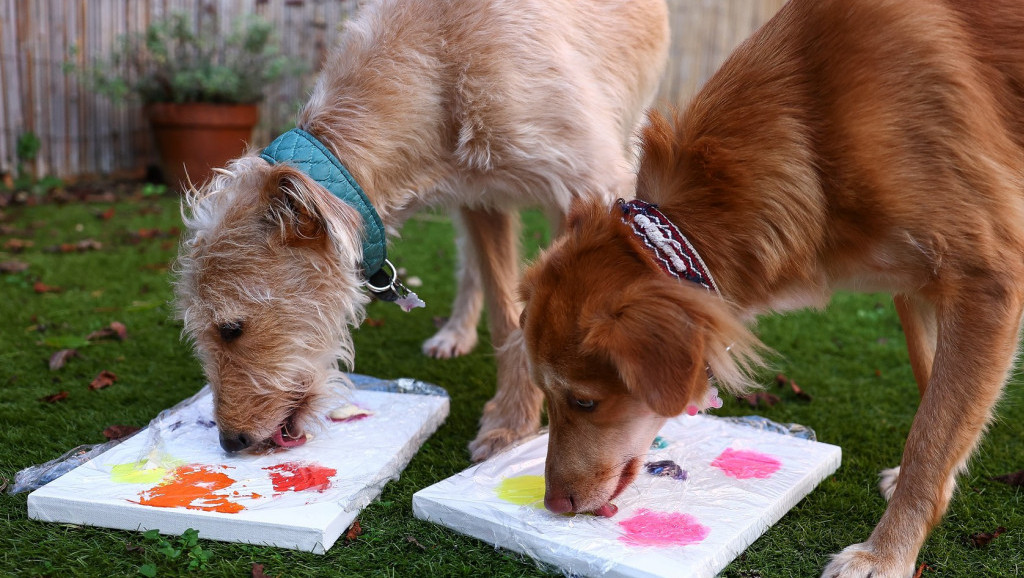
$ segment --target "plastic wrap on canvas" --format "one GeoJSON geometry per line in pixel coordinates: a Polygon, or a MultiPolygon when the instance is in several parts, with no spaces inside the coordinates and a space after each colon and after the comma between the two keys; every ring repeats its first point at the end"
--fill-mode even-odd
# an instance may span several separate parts
{"type": "MultiPolygon", "coordinates": [[[[98,444],[83,444],[50,461],[26,468],[16,473],[15,478],[8,490],[11,495],[37,489],[119,444],[127,437],[98,444]]],[[[409,378],[401,378],[389,380],[358,374],[347,374],[353,389],[422,395],[448,397],[447,391],[436,385],[409,378]]],[[[144,452],[148,454],[155,449],[159,449],[163,437],[171,426],[170,418],[195,402],[196,397],[205,395],[205,388],[194,396],[183,401],[171,408],[163,411],[149,424],[147,431],[148,440],[144,452]]],[[[213,425],[212,417],[205,422],[213,425]]]]}
{"type": "Polygon", "coordinates": [[[837,447],[771,431],[778,428],[753,427],[702,415],[674,418],[662,429],[637,478],[614,502],[619,512],[610,518],[587,515],[554,515],[543,508],[544,466],[548,436],[539,436],[448,479],[416,493],[412,501],[416,516],[527,555],[568,575],[599,576],[714,576],[812,489],[839,466],[842,451],[837,447]]]}
{"type": "Polygon", "coordinates": [[[396,479],[423,442],[436,430],[448,414],[449,398],[440,388],[412,380],[393,382],[359,377],[355,388],[337,403],[353,407],[341,421],[324,420],[323,425],[306,444],[286,449],[273,448],[265,452],[228,454],[221,449],[213,416],[212,394],[208,388],[157,416],[144,430],[29,495],[30,518],[129,529],[155,529],[174,534],[192,526],[207,538],[271,545],[323,552],[390,480],[396,479]]]}

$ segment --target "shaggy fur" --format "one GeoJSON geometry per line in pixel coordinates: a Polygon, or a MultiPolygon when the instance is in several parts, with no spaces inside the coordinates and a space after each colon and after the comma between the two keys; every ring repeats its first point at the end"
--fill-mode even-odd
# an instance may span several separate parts
{"type": "Polygon", "coordinates": [[[620,220],[620,210],[601,202],[581,202],[572,210],[568,231],[525,275],[524,329],[535,383],[544,391],[549,410],[551,434],[546,467],[546,505],[553,511],[615,512],[609,502],[632,480],[649,443],[667,417],[680,414],[706,391],[708,365],[725,389],[735,393],[747,387],[742,374],[758,363],[756,339],[740,324],[763,312],[825,303],[834,289],[891,291],[903,325],[921,402],[907,439],[900,467],[884,471],[881,487],[889,505],[871,536],[834,556],[823,574],[847,577],[910,577],[921,545],[945,512],[959,474],[989,421],[1014,361],[1024,301],[1024,56],[1024,7],[1015,0],[967,4],[938,0],[794,0],[736,51],[675,121],[654,115],[645,131],[637,197],[659,205],[695,246],[722,290],[723,298],[666,276],[620,220]]]}
{"type": "MultiPolygon", "coordinates": [[[[474,346],[481,307],[486,301],[493,343],[498,347],[498,395],[485,412],[472,455],[477,460],[538,428],[541,394],[530,384],[517,323],[520,307],[515,290],[519,275],[517,207],[538,204],[560,221],[573,198],[585,196],[607,200],[632,193],[634,184],[632,135],[654,93],[668,50],[667,10],[663,0],[624,2],[609,0],[380,0],[366,4],[348,24],[299,118],[298,126],[317,137],[342,161],[366,193],[390,231],[397,229],[410,214],[432,204],[456,209],[460,254],[459,290],[449,322],[423,348],[436,358],[462,354],[474,346]]],[[[360,324],[367,298],[361,287],[360,215],[289,166],[271,166],[252,153],[229,164],[209,183],[188,195],[184,213],[188,236],[181,249],[176,288],[178,310],[214,390],[222,445],[232,451],[270,440],[298,441],[313,423],[338,376],[337,363],[350,368],[354,359],[348,327],[360,324]]]]}

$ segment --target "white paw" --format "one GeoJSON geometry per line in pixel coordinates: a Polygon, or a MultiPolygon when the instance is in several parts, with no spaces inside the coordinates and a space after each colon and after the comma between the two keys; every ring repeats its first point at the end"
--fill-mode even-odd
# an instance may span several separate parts
{"type": "Polygon", "coordinates": [[[900,470],[900,466],[887,469],[880,472],[879,490],[882,495],[887,501],[891,500],[893,494],[897,486],[900,470]]]}
{"type": "Polygon", "coordinates": [[[439,359],[446,359],[461,356],[470,352],[475,346],[477,342],[477,334],[475,326],[471,329],[453,328],[446,324],[433,336],[423,343],[422,350],[425,355],[439,359]]]}
{"type": "Polygon", "coordinates": [[[913,560],[908,564],[892,560],[879,555],[869,546],[865,543],[858,543],[847,547],[841,552],[833,556],[830,562],[822,573],[822,578],[911,578],[914,573],[913,560]]]}

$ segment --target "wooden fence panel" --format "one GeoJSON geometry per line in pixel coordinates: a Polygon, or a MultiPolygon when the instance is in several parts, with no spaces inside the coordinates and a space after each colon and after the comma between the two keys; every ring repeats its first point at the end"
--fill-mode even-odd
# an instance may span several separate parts
{"type": "MultiPolygon", "coordinates": [[[[109,54],[119,36],[144,29],[151,21],[173,12],[183,12],[195,19],[201,14],[217,14],[219,30],[226,35],[240,15],[256,13],[274,22],[283,52],[303,62],[308,73],[271,86],[261,108],[261,121],[253,136],[254,143],[264,143],[291,124],[342,24],[357,6],[359,0],[0,0],[0,174],[16,172],[18,138],[31,132],[41,140],[39,155],[28,168],[37,176],[52,175],[68,178],[100,174],[140,174],[154,159],[152,139],[138,103],[114,103],[89,91],[75,76],[64,73],[65,63],[71,61],[80,68],[109,54]]],[[[785,0],[669,0],[673,33],[672,56],[660,91],[660,102],[683,103],[712,74],[732,49],[772,15],[785,0]]]]}

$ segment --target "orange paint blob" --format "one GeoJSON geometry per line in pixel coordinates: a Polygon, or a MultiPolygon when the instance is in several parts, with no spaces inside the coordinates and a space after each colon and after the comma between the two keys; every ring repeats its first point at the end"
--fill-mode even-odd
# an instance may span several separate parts
{"type": "Polygon", "coordinates": [[[263,469],[269,471],[274,488],[276,492],[315,490],[322,492],[330,487],[330,478],[336,474],[338,470],[315,464],[304,465],[296,462],[288,462],[263,468],[263,469]]]}
{"type": "Polygon", "coordinates": [[[154,507],[179,508],[227,513],[236,513],[244,509],[242,505],[230,501],[227,496],[214,494],[232,485],[236,481],[222,472],[214,471],[215,468],[227,469],[226,466],[215,466],[194,464],[179,467],[175,469],[168,482],[156,486],[140,494],[139,504],[154,507]]]}

